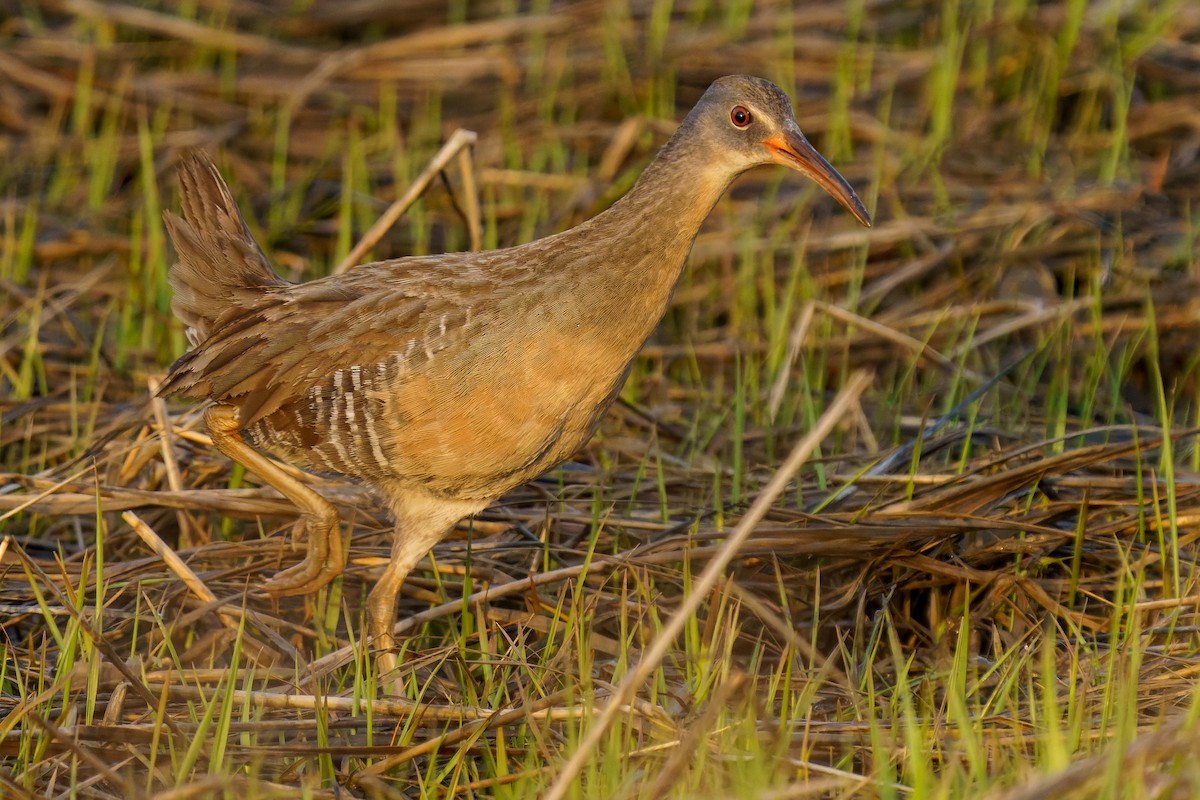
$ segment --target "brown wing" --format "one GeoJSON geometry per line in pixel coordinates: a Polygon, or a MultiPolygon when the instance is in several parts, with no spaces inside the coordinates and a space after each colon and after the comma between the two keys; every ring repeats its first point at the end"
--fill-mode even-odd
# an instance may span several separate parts
{"type": "Polygon", "coordinates": [[[199,396],[238,406],[241,425],[246,428],[291,402],[301,401],[312,387],[331,383],[336,372],[356,367],[367,371],[391,360],[399,371],[403,361],[417,366],[458,338],[470,311],[449,299],[381,285],[371,286],[369,281],[347,281],[343,275],[302,284],[263,292],[254,306],[215,320],[208,337],[174,363],[159,394],[199,396]]]}

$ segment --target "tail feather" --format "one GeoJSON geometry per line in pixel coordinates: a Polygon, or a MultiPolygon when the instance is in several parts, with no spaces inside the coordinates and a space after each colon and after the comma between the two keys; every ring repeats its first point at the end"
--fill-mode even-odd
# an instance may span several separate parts
{"type": "Polygon", "coordinates": [[[184,218],[168,211],[164,213],[164,221],[179,258],[168,274],[173,293],[172,310],[187,327],[188,338],[194,346],[207,339],[218,319],[237,307],[252,306],[266,288],[289,285],[274,273],[267,259],[249,231],[228,187],[207,155],[200,151],[189,151],[182,157],[178,169],[184,218]]]}

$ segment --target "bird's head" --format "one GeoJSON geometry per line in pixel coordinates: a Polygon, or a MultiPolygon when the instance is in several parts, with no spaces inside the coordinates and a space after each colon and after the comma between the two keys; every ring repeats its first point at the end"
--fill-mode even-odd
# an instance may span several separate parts
{"type": "Polygon", "coordinates": [[[789,98],[779,87],[769,81],[751,76],[735,75],[720,78],[710,86],[683,124],[707,142],[713,151],[712,156],[730,162],[737,172],[759,165],[780,164],[809,176],[865,226],[871,226],[871,219],[865,207],[851,186],[808,141],[797,124],[789,98]]]}

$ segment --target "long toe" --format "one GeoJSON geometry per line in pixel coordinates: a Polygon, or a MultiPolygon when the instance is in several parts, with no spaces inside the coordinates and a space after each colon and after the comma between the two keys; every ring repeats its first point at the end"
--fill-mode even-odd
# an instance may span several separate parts
{"type": "Polygon", "coordinates": [[[261,591],[272,596],[290,596],[314,593],[340,575],[343,570],[339,567],[335,568],[325,562],[317,563],[312,559],[307,557],[300,563],[279,572],[261,586],[261,591]]]}
{"type": "Polygon", "coordinates": [[[264,592],[271,595],[284,596],[312,593],[323,587],[344,571],[345,556],[342,550],[340,532],[336,520],[316,521],[303,517],[293,527],[293,536],[307,539],[307,547],[305,557],[300,563],[279,572],[261,587],[264,592]]]}

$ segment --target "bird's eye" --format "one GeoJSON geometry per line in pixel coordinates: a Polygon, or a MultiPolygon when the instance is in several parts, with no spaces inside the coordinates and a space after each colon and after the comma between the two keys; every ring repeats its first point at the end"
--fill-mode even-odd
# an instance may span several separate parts
{"type": "Polygon", "coordinates": [[[730,113],[730,118],[735,127],[742,129],[748,127],[752,120],[752,116],[749,110],[743,106],[739,105],[733,108],[730,113]]]}

